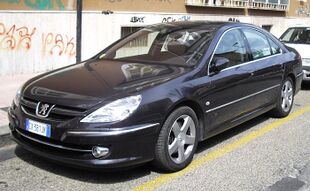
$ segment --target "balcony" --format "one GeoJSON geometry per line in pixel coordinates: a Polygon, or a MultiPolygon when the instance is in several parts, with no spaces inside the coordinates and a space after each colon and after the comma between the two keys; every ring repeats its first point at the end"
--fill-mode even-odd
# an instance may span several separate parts
{"type": "Polygon", "coordinates": [[[188,6],[210,7],[227,8],[240,8],[245,9],[243,8],[252,9],[268,10],[279,11],[288,11],[289,7],[289,0],[185,0],[185,4],[188,6]]]}

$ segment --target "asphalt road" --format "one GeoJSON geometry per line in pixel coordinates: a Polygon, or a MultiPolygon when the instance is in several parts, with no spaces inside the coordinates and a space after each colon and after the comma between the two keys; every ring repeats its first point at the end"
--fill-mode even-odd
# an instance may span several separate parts
{"type": "Polygon", "coordinates": [[[0,190],[35,190],[62,190],[66,191],[99,190],[210,190],[222,191],[233,190],[239,191],[248,190],[285,191],[297,190],[302,191],[310,190],[310,90],[310,85],[306,85],[295,98],[295,103],[292,113],[289,118],[282,120],[270,118],[266,114],[201,143],[198,148],[193,164],[183,171],[173,174],[164,174],[150,165],[146,165],[130,170],[118,172],[92,172],[74,169],[55,164],[38,157],[14,145],[0,149],[0,156],[3,160],[0,164],[0,190]]]}

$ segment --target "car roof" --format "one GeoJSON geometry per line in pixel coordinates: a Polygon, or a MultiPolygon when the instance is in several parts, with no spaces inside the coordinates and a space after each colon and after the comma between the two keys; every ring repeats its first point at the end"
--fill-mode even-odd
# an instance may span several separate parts
{"type": "Polygon", "coordinates": [[[244,23],[237,22],[221,21],[206,21],[199,20],[195,21],[180,21],[174,22],[162,23],[148,26],[150,27],[161,28],[210,28],[208,27],[218,29],[224,26],[230,27],[245,26],[249,26],[256,27],[255,25],[244,23]]]}

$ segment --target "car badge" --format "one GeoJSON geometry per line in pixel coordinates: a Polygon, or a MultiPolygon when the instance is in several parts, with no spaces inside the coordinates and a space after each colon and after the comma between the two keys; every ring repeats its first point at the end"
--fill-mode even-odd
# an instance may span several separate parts
{"type": "Polygon", "coordinates": [[[56,105],[51,105],[46,103],[38,102],[36,109],[36,115],[39,117],[44,118],[48,117],[48,116],[51,111],[55,106],[56,105]]]}

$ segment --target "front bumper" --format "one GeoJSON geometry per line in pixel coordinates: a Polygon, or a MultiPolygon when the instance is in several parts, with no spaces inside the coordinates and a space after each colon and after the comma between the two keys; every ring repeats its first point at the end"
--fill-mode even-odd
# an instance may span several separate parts
{"type": "Polygon", "coordinates": [[[31,133],[22,128],[22,123],[20,122],[24,118],[17,116],[12,108],[10,108],[8,114],[12,138],[21,146],[27,150],[45,158],[74,167],[100,169],[120,168],[138,165],[153,160],[154,156],[154,150],[158,132],[160,126],[159,123],[146,124],[122,128],[118,128],[111,130],[92,131],[88,130],[69,130],[62,134],[63,140],[54,140],[31,133]],[[101,159],[96,159],[92,154],[92,146],[103,146],[109,149],[109,154],[101,159]]]}

